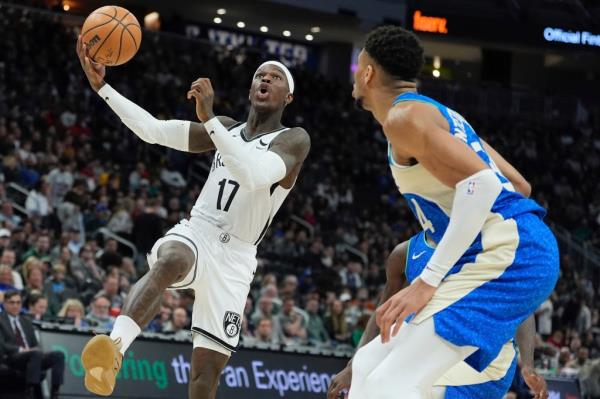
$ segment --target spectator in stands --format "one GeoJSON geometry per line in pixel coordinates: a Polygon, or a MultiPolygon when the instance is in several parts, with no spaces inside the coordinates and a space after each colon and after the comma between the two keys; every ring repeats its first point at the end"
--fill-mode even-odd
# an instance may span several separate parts
{"type": "Polygon", "coordinates": [[[66,279],[67,268],[62,264],[57,263],[52,268],[52,274],[46,281],[44,285],[44,292],[48,299],[49,305],[49,315],[56,315],[59,311],[64,301],[69,298],[75,298],[77,295],[70,281],[66,279]]]}
{"type": "Polygon", "coordinates": [[[23,280],[21,274],[15,269],[16,263],[16,252],[11,249],[7,248],[2,250],[0,258],[0,265],[6,265],[12,268],[13,281],[14,287],[18,290],[22,290],[24,286],[23,285],[23,280]]]}
{"type": "Polygon", "coordinates": [[[178,307],[173,310],[171,319],[164,327],[162,332],[168,334],[172,335],[179,339],[184,339],[190,337],[190,332],[188,326],[188,315],[186,309],[182,307],[178,307]]]}
{"type": "Polygon", "coordinates": [[[306,343],[307,336],[306,327],[306,319],[295,308],[295,301],[293,297],[288,297],[283,300],[282,310],[278,317],[283,333],[286,345],[297,345],[306,343]]]}
{"type": "Polygon", "coordinates": [[[283,339],[283,333],[280,322],[279,323],[279,318],[275,316],[273,302],[271,298],[267,297],[260,297],[255,308],[254,312],[251,317],[250,324],[257,326],[260,320],[264,318],[272,319],[271,320],[273,335],[278,342],[283,339]]]}
{"type": "Polygon", "coordinates": [[[4,251],[6,249],[10,247],[11,241],[11,232],[9,229],[5,228],[0,228],[0,250],[4,251]]]}
{"type": "Polygon", "coordinates": [[[22,220],[19,216],[14,214],[13,206],[11,202],[7,200],[3,200],[0,206],[0,223],[5,224],[9,228],[13,228],[19,226],[22,220]]]}
{"type": "Polygon", "coordinates": [[[322,345],[329,343],[329,335],[326,329],[323,321],[319,315],[319,303],[318,299],[309,299],[306,305],[306,312],[308,313],[307,334],[308,342],[312,344],[322,345]]]}
{"type": "Polygon", "coordinates": [[[35,257],[40,260],[44,262],[50,259],[50,236],[46,233],[41,233],[38,237],[34,246],[29,249],[22,257],[23,260],[26,260],[31,257],[35,257]]]}
{"type": "Polygon", "coordinates": [[[60,159],[60,164],[49,173],[48,178],[48,182],[50,186],[51,199],[51,203],[55,205],[61,203],[64,197],[74,184],[74,177],[72,173],[73,166],[71,160],[65,156],[60,159]]]}
{"type": "Polygon", "coordinates": [[[11,267],[7,265],[1,264],[0,267],[0,291],[6,292],[7,291],[12,291],[16,290],[14,283],[12,271],[11,267]]]}
{"type": "Polygon", "coordinates": [[[50,186],[46,180],[42,178],[29,193],[26,199],[25,207],[30,218],[39,219],[47,217],[53,210],[50,200],[50,186]]]}
{"type": "MultiPolygon", "coordinates": [[[[57,315],[59,317],[71,320],[73,325],[79,328],[91,327],[92,325],[85,317],[85,310],[83,304],[79,300],[75,299],[67,299],[64,303],[57,315]]],[[[97,325],[93,322],[93,326],[97,325]]]]}
{"type": "Polygon", "coordinates": [[[104,329],[111,329],[114,323],[114,317],[110,316],[109,312],[110,310],[110,300],[103,296],[98,296],[94,298],[91,304],[91,310],[86,317],[93,322],[97,323],[98,327],[104,329]]]}
{"type": "Polygon", "coordinates": [[[244,343],[253,344],[260,344],[275,345],[279,344],[279,340],[273,333],[273,321],[269,318],[263,318],[259,320],[257,325],[255,329],[253,337],[247,337],[244,339],[244,343]]]}
{"type": "Polygon", "coordinates": [[[48,299],[44,295],[35,293],[30,295],[27,301],[28,309],[28,315],[35,321],[39,322],[42,320],[48,309],[48,299]]]}
{"type": "Polygon", "coordinates": [[[103,282],[105,272],[97,264],[94,257],[94,252],[90,243],[86,243],[81,249],[77,258],[73,260],[72,267],[72,273],[80,286],[85,285],[92,285],[98,288],[95,290],[98,291],[102,285],[102,280],[103,282]]]}
{"type": "Polygon", "coordinates": [[[22,297],[17,291],[6,292],[4,302],[5,312],[0,313],[0,353],[5,353],[10,367],[21,370],[25,373],[27,386],[25,399],[34,399],[37,388],[41,382],[43,377],[42,373],[48,369],[52,369],[51,394],[51,399],[58,399],[59,389],[63,382],[65,361],[64,354],[58,351],[42,352],[39,348],[33,325],[29,319],[20,315],[22,307],[22,297]]]}
{"type": "Polygon", "coordinates": [[[293,297],[297,302],[299,299],[299,295],[297,291],[298,285],[298,280],[297,276],[293,275],[286,275],[283,280],[281,287],[279,290],[279,296],[283,298],[286,297],[293,297]]]}
{"type": "Polygon", "coordinates": [[[99,262],[100,266],[106,270],[110,267],[117,267],[121,265],[122,261],[122,255],[119,254],[118,249],[118,243],[115,239],[111,239],[111,238],[106,240],[103,250],[99,253],[99,262]]]}
{"type": "Polygon", "coordinates": [[[165,327],[170,320],[173,312],[171,307],[165,303],[161,303],[160,309],[158,315],[151,321],[145,331],[155,332],[159,333],[163,331],[165,327]]]}
{"type": "Polygon", "coordinates": [[[120,293],[120,284],[118,275],[117,271],[116,275],[112,274],[108,274],[104,279],[103,284],[103,289],[97,294],[106,298],[110,301],[110,309],[121,309],[123,305],[123,298],[120,293]]]}
{"type": "Polygon", "coordinates": [[[332,305],[329,315],[326,316],[325,323],[330,336],[337,344],[346,344],[350,343],[351,332],[347,323],[345,311],[341,300],[335,300],[332,305]]]}
{"type": "Polygon", "coordinates": [[[582,397],[595,399],[600,398],[600,358],[590,360],[586,359],[580,370],[578,376],[580,383],[582,397]]]}

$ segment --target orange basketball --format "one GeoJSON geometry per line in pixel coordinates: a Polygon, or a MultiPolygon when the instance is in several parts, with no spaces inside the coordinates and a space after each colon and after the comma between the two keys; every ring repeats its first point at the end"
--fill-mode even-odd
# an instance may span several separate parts
{"type": "Polygon", "coordinates": [[[95,62],[110,66],[115,66],[123,64],[128,61],[135,55],[139,48],[141,43],[141,28],[135,16],[126,9],[118,6],[104,6],[91,13],[84,22],[81,33],[83,43],[87,46],[88,54],[95,62]]]}

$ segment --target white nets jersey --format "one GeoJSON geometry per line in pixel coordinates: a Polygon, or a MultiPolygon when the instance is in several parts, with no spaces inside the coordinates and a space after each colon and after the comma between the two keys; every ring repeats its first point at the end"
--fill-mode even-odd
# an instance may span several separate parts
{"type": "MultiPolygon", "coordinates": [[[[256,245],[261,241],[276,213],[291,190],[283,188],[277,182],[273,186],[253,191],[246,190],[230,173],[223,161],[220,152],[216,151],[208,178],[191,212],[191,220],[193,224],[195,218],[200,218],[227,232],[240,240],[256,245]]],[[[271,143],[277,136],[289,128],[285,128],[257,136],[250,140],[246,138],[244,130],[246,123],[238,123],[228,129],[231,134],[243,143],[248,151],[268,151],[271,143]]]]}

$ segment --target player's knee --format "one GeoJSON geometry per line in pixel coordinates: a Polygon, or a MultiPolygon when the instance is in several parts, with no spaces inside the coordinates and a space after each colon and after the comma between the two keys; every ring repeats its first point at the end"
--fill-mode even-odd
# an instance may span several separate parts
{"type": "Polygon", "coordinates": [[[211,378],[211,376],[207,373],[192,373],[189,387],[190,393],[190,397],[209,398],[209,396],[216,388],[217,382],[218,384],[218,379],[211,378]]]}
{"type": "Polygon", "coordinates": [[[193,253],[189,248],[185,247],[185,250],[177,246],[170,246],[165,249],[161,248],[157,261],[153,266],[154,272],[158,274],[164,273],[170,276],[177,276],[179,279],[185,277],[195,262],[195,257],[193,253]]]}
{"type": "Polygon", "coordinates": [[[403,373],[399,370],[389,374],[390,370],[378,370],[371,373],[365,378],[365,387],[368,392],[372,393],[373,397],[383,398],[400,397],[405,398],[410,393],[419,392],[419,387],[409,378],[405,378],[403,373]],[[390,396],[391,391],[396,395],[402,394],[399,396],[390,396]],[[403,391],[397,392],[398,386],[403,391]],[[392,380],[394,384],[390,384],[392,380]]]}

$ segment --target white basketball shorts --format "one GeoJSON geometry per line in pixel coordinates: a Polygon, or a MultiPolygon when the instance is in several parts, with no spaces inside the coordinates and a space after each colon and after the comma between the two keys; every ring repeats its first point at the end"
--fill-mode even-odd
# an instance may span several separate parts
{"type": "Polygon", "coordinates": [[[236,350],[241,330],[243,311],[257,265],[256,254],[256,246],[240,240],[198,217],[190,220],[182,220],[155,243],[148,257],[148,264],[151,269],[158,258],[158,249],[165,242],[176,241],[186,244],[195,254],[195,264],[185,278],[169,289],[195,289],[195,298],[192,320],[192,330],[194,334],[194,347],[205,347],[228,355],[236,350]]]}

